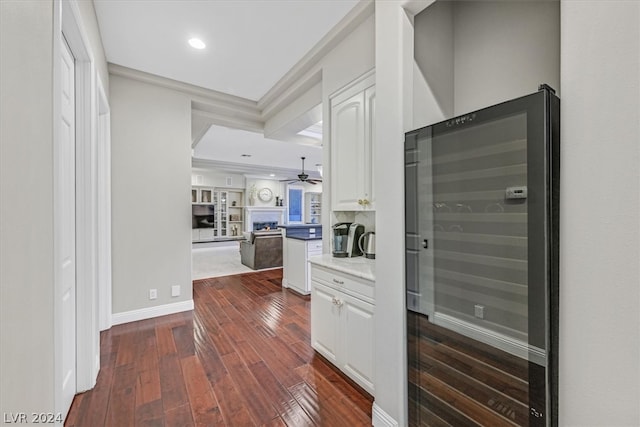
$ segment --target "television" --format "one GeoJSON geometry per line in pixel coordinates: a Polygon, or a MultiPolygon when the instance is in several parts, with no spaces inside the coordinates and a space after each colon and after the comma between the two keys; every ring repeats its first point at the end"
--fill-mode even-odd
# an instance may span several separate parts
{"type": "Polygon", "coordinates": [[[192,204],[192,229],[207,228],[215,228],[215,206],[211,204],[192,204]]]}

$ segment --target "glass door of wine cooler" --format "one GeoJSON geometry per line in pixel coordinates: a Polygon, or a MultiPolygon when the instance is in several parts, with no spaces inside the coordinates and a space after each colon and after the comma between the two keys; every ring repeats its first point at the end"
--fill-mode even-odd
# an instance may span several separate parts
{"type": "Polygon", "coordinates": [[[411,425],[433,425],[536,426],[553,425],[557,419],[554,409],[557,368],[557,244],[558,99],[546,86],[540,92],[407,133],[405,147],[406,207],[406,270],[408,333],[409,412],[411,425]]]}

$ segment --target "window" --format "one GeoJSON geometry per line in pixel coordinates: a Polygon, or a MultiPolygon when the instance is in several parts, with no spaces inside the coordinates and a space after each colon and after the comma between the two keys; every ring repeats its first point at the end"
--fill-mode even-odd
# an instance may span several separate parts
{"type": "Polygon", "coordinates": [[[303,189],[299,187],[289,186],[288,191],[288,223],[299,223],[303,222],[303,189]]]}

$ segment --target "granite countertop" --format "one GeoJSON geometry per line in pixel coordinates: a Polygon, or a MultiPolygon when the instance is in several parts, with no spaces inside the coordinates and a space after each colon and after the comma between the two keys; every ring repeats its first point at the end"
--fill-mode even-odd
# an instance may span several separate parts
{"type": "Polygon", "coordinates": [[[329,268],[361,278],[368,280],[375,281],[375,259],[368,259],[362,256],[351,258],[340,258],[334,257],[330,254],[322,254],[324,255],[313,256],[309,258],[309,262],[316,265],[329,268]]]}
{"type": "Polygon", "coordinates": [[[312,235],[306,234],[308,235],[288,235],[285,237],[289,239],[304,240],[304,241],[311,240],[322,240],[322,234],[312,235]]]}

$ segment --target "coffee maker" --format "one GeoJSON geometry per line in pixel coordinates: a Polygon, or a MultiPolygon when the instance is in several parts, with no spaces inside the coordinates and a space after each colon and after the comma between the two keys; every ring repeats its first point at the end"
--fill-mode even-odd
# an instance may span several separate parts
{"type": "Polygon", "coordinates": [[[357,223],[342,222],[336,224],[332,227],[333,247],[332,253],[334,257],[352,257],[361,256],[363,252],[359,249],[358,242],[360,237],[364,232],[364,225],[357,223]]]}

